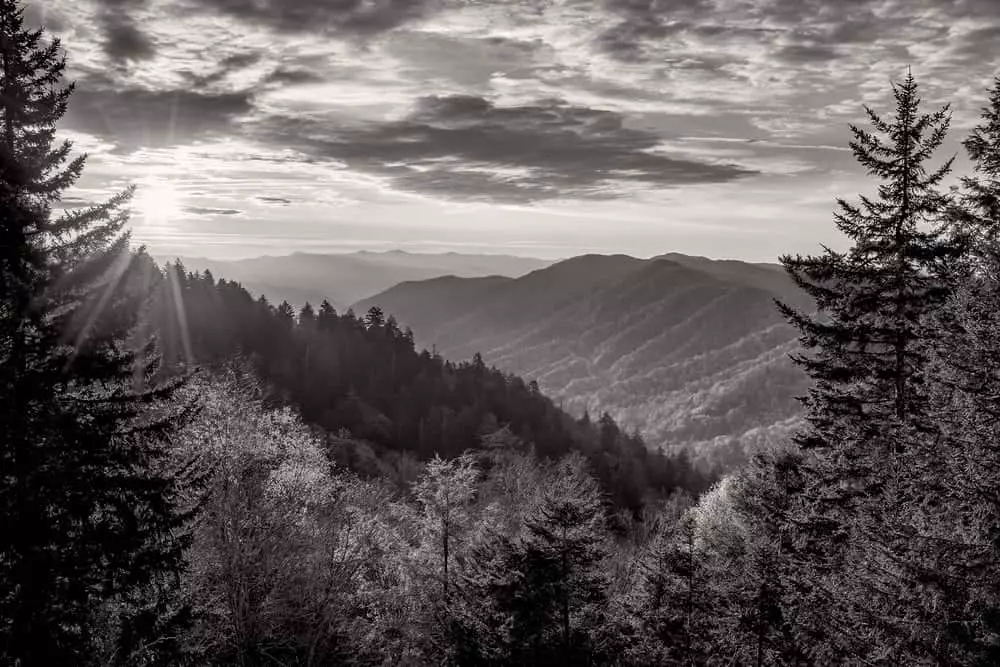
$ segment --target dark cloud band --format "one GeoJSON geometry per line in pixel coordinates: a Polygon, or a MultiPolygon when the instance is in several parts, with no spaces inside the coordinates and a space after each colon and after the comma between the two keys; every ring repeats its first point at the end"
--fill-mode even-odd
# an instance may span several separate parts
{"type": "Polygon", "coordinates": [[[397,189],[465,201],[523,202],[568,197],[609,199],[622,195],[629,183],[662,186],[729,181],[756,173],[737,165],[708,163],[668,156],[656,150],[661,140],[655,133],[625,127],[620,113],[575,106],[551,99],[524,106],[499,107],[480,97],[459,95],[421,98],[414,112],[402,121],[323,126],[307,118],[273,117],[262,120],[256,129],[258,136],[274,143],[298,143],[297,148],[328,160],[341,162],[354,169],[389,177],[397,189]],[[309,135],[309,143],[299,140],[309,135]]]}
{"type": "Polygon", "coordinates": [[[194,215],[206,216],[221,215],[230,216],[241,215],[245,212],[235,209],[234,209],[193,206],[185,206],[182,210],[186,213],[194,215]]]}
{"type": "Polygon", "coordinates": [[[436,6],[435,0],[381,0],[374,2],[367,0],[187,0],[197,9],[212,11],[261,24],[277,30],[300,32],[312,32],[328,30],[365,35],[383,32],[425,15],[436,6]]]}
{"type": "Polygon", "coordinates": [[[252,109],[252,94],[248,92],[222,93],[214,94],[183,90],[154,91],[135,88],[116,89],[109,85],[102,85],[95,80],[80,85],[73,97],[64,124],[67,128],[107,138],[123,149],[172,145],[210,136],[230,136],[236,131],[234,120],[252,109]]]}

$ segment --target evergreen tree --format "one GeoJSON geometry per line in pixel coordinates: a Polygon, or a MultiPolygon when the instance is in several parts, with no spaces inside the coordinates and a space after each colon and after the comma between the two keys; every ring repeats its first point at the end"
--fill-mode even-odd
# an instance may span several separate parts
{"type": "Polygon", "coordinates": [[[331,305],[329,301],[324,299],[318,312],[317,321],[321,329],[328,330],[332,328],[335,323],[338,316],[335,308],[331,305]]]}
{"type": "Polygon", "coordinates": [[[605,520],[598,484],[583,470],[581,460],[573,456],[558,463],[555,477],[546,481],[538,506],[525,517],[522,534],[513,538],[502,536],[477,550],[463,589],[464,614],[458,614],[459,662],[465,664],[539,665],[609,664],[616,654],[617,633],[608,623],[607,581],[603,566],[607,554],[605,520]]]}
{"type": "Polygon", "coordinates": [[[689,512],[674,526],[670,526],[653,537],[639,560],[639,583],[634,597],[632,611],[638,626],[634,634],[639,639],[631,648],[631,662],[638,664],[667,664],[690,665],[705,664],[712,653],[710,644],[712,599],[703,551],[697,542],[695,517],[689,512]]]}
{"type": "Polygon", "coordinates": [[[936,632],[926,633],[924,649],[941,664],[996,664],[1000,659],[1000,598],[993,583],[1000,579],[1000,502],[995,491],[1000,481],[1000,451],[997,447],[997,398],[1000,390],[996,369],[1000,363],[1000,345],[996,334],[1000,327],[1000,243],[997,233],[1000,213],[1000,79],[990,92],[989,104],[965,146],[976,171],[973,177],[963,179],[962,233],[970,242],[966,256],[952,275],[953,295],[935,319],[939,342],[931,352],[929,367],[933,415],[939,426],[937,437],[919,442],[919,485],[935,499],[912,507],[904,519],[911,528],[924,568],[925,586],[931,594],[921,596],[919,612],[935,626],[936,632]]]}
{"type": "Polygon", "coordinates": [[[895,118],[888,122],[866,107],[872,126],[886,138],[851,125],[853,153],[868,173],[882,180],[877,198],[862,197],[859,205],[840,200],[835,224],[854,244],[844,253],[826,249],[821,256],[782,256],[782,262],[792,279],[815,299],[820,314],[814,317],[779,302],[780,310],[800,332],[803,345],[814,353],[795,357],[815,382],[806,403],[812,428],[799,443],[808,448],[833,446],[841,419],[906,420],[920,413],[921,352],[923,316],[942,303],[947,294],[937,277],[941,261],[957,254],[958,249],[950,244],[938,219],[948,201],[937,189],[951,169],[952,160],[929,172],[926,163],[943,142],[950,122],[948,106],[932,114],[920,114],[917,84],[911,73],[904,82],[893,87],[896,104],[895,118]]]}
{"type": "Polygon", "coordinates": [[[729,478],[730,502],[734,516],[724,518],[722,525],[716,524],[707,539],[712,555],[711,577],[725,608],[715,624],[717,636],[716,651],[734,658],[740,664],[757,665],[802,665],[810,663],[804,650],[809,641],[795,636],[794,627],[803,624],[800,618],[805,613],[808,626],[823,625],[823,618],[807,616],[814,610],[798,608],[790,583],[794,580],[790,574],[798,557],[786,519],[791,500],[800,489],[801,454],[796,453],[777,453],[757,456],[750,464],[729,478]]]}
{"type": "Polygon", "coordinates": [[[928,318],[949,296],[942,269],[961,252],[961,244],[948,234],[941,217],[950,202],[937,189],[951,168],[951,159],[935,170],[926,165],[943,141],[950,121],[947,107],[930,114],[921,114],[917,85],[912,75],[893,87],[896,104],[895,116],[887,121],[866,107],[875,134],[852,126],[854,155],[870,174],[881,179],[877,198],[862,197],[859,205],[840,200],[835,224],[853,243],[845,253],[827,249],[819,257],[782,257],[782,262],[794,281],[816,300],[818,315],[803,314],[782,303],[778,307],[798,330],[807,352],[794,358],[814,380],[805,402],[809,427],[796,439],[808,455],[803,469],[806,481],[793,524],[801,537],[808,605],[838,622],[817,645],[814,659],[824,662],[869,656],[906,663],[906,642],[922,631],[920,621],[902,610],[919,593],[909,553],[910,536],[896,518],[920,500],[910,465],[917,441],[934,429],[928,411],[925,364],[934,333],[928,318]]]}
{"type": "Polygon", "coordinates": [[[995,247],[1000,227],[1000,77],[998,77],[989,93],[989,104],[983,110],[980,124],[976,126],[964,145],[975,170],[975,176],[964,178],[963,183],[967,193],[965,210],[970,213],[977,224],[973,226],[979,233],[973,236],[970,249],[995,247]]]}
{"type": "Polygon", "coordinates": [[[291,328],[295,321],[295,315],[294,308],[287,301],[283,301],[277,308],[277,312],[278,320],[284,328],[291,328]]]}
{"type": "Polygon", "coordinates": [[[301,309],[299,313],[298,320],[299,324],[305,329],[309,330],[316,324],[317,316],[315,311],[311,305],[307,302],[301,309]]]}
{"type": "Polygon", "coordinates": [[[170,623],[149,600],[138,614],[135,597],[163,584],[181,567],[183,514],[178,509],[178,480],[168,473],[163,440],[175,421],[163,402],[174,386],[145,389],[146,373],[132,374],[139,364],[126,344],[141,307],[130,285],[141,284],[124,229],[129,189],[104,204],[53,216],[52,209],[83,171],[85,157],[70,158],[71,144],[54,142],[55,124],[65,112],[74,86],[62,84],[65,65],[59,42],[25,28],[21,9],[14,0],[0,0],[0,425],[0,660],[4,664],[37,665],[79,664],[98,657],[101,642],[121,661],[135,664],[150,657],[153,644],[164,649],[170,641],[154,642],[148,635],[170,623]],[[121,629],[115,647],[99,634],[112,625],[121,629]]]}
{"type": "Polygon", "coordinates": [[[377,328],[382,326],[385,322],[385,317],[381,308],[377,306],[372,306],[368,311],[365,317],[364,322],[365,326],[369,328],[377,328]]]}

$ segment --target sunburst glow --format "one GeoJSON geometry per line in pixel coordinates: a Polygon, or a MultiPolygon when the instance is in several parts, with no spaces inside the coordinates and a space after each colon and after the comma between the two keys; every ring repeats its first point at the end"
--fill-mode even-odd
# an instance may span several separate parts
{"type": "Polygon", "coordinates": [[[136,221],[148,226],[167,227],[183,215],[182,195],[169,180],[161,178],[148,178],[138,183],[133,208],[136,217],[136,221]]]}

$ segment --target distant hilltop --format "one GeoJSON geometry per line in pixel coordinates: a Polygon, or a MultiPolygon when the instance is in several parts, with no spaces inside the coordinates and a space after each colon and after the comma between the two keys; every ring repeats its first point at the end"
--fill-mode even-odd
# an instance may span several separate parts
{"type": "MultiPolygon", "coordinates": [[[[297,307],[309,302],[316,306],[325,299],[342,311],[355,302],[385,290],[402,282],[428,279],[442,276],[475,277],[494,275],[517,277],[552,264],[551,260],[505,255],[445,253],[416,253],[397,249],[385,251],[360,250],[355,252],[326,254],[302,252],[278,256],[265,256],[235,260],[218,260],[200,257],[179,257],[189,271],[210,271],[217,277],[239,282],[255,295],[263,295],[273,302],[288,301],[297,307]]],[[[175,258],[164,257],[161,261],[173,261],[175,258]]]]}

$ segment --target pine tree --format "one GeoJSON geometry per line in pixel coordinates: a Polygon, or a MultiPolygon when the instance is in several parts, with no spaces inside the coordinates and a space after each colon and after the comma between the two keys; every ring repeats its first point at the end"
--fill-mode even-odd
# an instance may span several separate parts
{"type": "Polygon", "coordinates": [[[336,309],[332,306],[328,300],[323,300],[319,309],[317,317],[321,329],[328,330],[335,324],[337,317],[336,309]]]}
{"type": "Polygon", "coordinates": [[[581,459],[571,457],[558,463],[554,477],[546,481],[537,507],[525,517],[522,534],[515,537],[501,536],[476,550],[463,589],[465,615],[459,614],[461,664],[545,665],[608,664],[616,654],[616,634],[608,623],[607,585],[603,564],[606,553],[604,515],[598,484],[583,470],[581,459]]]}
{"type": "Polygon", "coordinates": [[[1000,76],[989,93],[989,104],[983,110],[980,124],[976,126],[964,145],[975,170],[975,176],[964,178],[963,183],[967,193],[965,210],[971,213],[976,223],[975,228],[980,232],[973,237],[973,248],[985,246],[990,247],[995,245],[1000,228],[1000,76]]]}
{"type": "Polygon", "coordinates": [[[385,322],[385,315],[381,308],[377,306],[372,306],[368,311],[364,319],[365,326],[369,328],[380,328],[385,322]]]}
{"type": "Polygon", "coordinates": [[[966,256],[951,276],[954,293],[935,320],[939,342],[929,356],[933,415],[939,426],[938,437],[920,443],[922,462],[920,484],[936,496],[935,502],[918,505],[906,518],[915,528],[928,587],[934,594],[922,597],[920,613],[931,620],[936,632],[926,633],[925,648],[941,664],[996,664],[1000,659],[1000,595],[994,584],[1000,577],[1000,502],[995,490],[1000,484],[1000,450],[997,446],[997,397],[1000,393],[1000,379],[995,372],[1000,362],[997,332],[1000,328],[1000,190],[1000,78],[989,94],[989,104],[965,145],[975,169],[974,176],[963,179],[963,200],[958,219],[965,239],[971,241],[966,256]]]}
{"type": "Polygon", "coordinates": [[[828,436],[834,435],[839,418],[904,421],[920,412],[921,319],[948,295],[937,278],[939,262],[957,253],[937,220],[948,202],[937,188],[951,169],[952,160],[929,172],[926,163],[943,142],[950,123],[948,106],[932,114],[920,114],[917,84],[911,73],[902,84],[893,85],[897,114],[888,122],[866,107],[871,124],[884,138],[852,125],[852,151],[868,173],[882,180],[877,199],[861,196],[860,206],[841,199],[835,219],[838,229],[854,243],[843,254],[827,248],[822,256],[782,256],[782,263],[795,282],[815,299],[820,315],[814,318],[780,302],[779,309],[801,333],[801,342],[815,353],[795,357],[815,382],[806,402],[813,430],[799,442],[806,447],[831,447],[828,436]]]}
{"type": "Polygon", "coordinates": [[[637,654],[632,658],[636,664],[668,664],[689,665],[704,664],[710,656],[710,612],[713,608],[703,550],[697,543],[694,515],[689,512],[674,526],[668,526],[656,535],[646,547],[639,561],[639,584],[635,592],[632,613],[636,617],[638,628],[636,634],[639,640],[633,650],[637,654]]]}
{"type": "Polygon", "coordinates": [[[808,616],[812,610],[796,608],[792,592],[787,585],[792,579],[789,574],[798,556],[785,520],[792,497],[800,490],[801,454],[788,452],[757,456],[730,479],[731,506],[736,517],[725,522],[738,536],[735,542],[723,540],[713,548],[715,561],[710,576],[728,608],[728,621],[716,624],[721,639],[717,648],[741,664],[762,665],[774,664],[801,665],[810,662],[802,651],[803,645],[793,632],[796,622],[812,627],[823,624],[823,618],[808,616]]]}
{"type": "Polygon", "coordinates": [[[962,244],[953,239],[941,218],[950,203],[937,189],[951,168],[951,159],[935,170],[926,165],[945,138],[950,119],[947,107],[930,114],[921,113],[917,85],[912,74],[893,88],[896,104],[895,116],[887,121],[866,107],[874,133],[852,126],[854,155],[870,174],[882,180],[877,198],[862,197],[859,205],[840,200],[835,224],[853,243],[845,253],[828,249],[819,257],[782,257],[782,262],[794,281],[815,299],[819,313],[811,316],[779,303],[780,310],[799,331],[807,352],[794,358],[814,380],[805,402],[809,427],[796,439],[808,456],[803,469],[807,480],[793,525],[803,539],[802,554],[809,554],[803,576],[809,585],[809,605],[838,620],[836,630],[822,641],[814,658],[823,662],[871,653],[879,659],[902,660],[903,635],[909,635],[918,620],[904,617],[901,601],[915,595],[915,575],[908,561],[908,533],[892,518],[918,500],[910,466],[915,449],[912,444],[932,431],[926,386],[926,359],[934,337],[928,316],[941,308],[949,293],[942,269],[961,252],[962,244]],[[897,653],[877,654],[887,646],[897,653]]]}
{"type": "Polygon", "coordinates": [[[59,42],[25,28],[21,10],[15,0],[0,0],[0,425],[0,650],[0,662],[25,665],[79,664],[97,655],[105,627],[120,627],[117,660],[138,662],[144,646],[152,646],[148,633],[169,623],[147,599],[141,606],[136,597],[170,584],[183,559],[177,479],[168,473],[164,441],[177,416],[164,404],[175,385],[149,389],[144,385],[155,364],[136,376],[137,356],[125,346],[141,308],[129,284],[140,284],[125,230],[129,189],[104,204],[53,216],[52,209],[83,171],[85,157],[70,158],[71,144],[55,142],[55,124],[66,110],[74,86],[62,84],[65,65],[59,42]],[[112,623],[106,617],[109,609],[118,609],[112,623]]]}
{"type": "Polygon", "coordinates": [[[286,301],[282,301],[277,308],[276,312],[279,322],[283,329],[291,329],[295,322],[295,312],[293,307],[286,301]]]}
{"type": "Polygon", "coordinates": [[[307,330],[311,330],[315,326],[317,319],[317,314],[311,305],[307,302],[300,310],[298,317],[298,321],[300,326],[307,330]]]}

